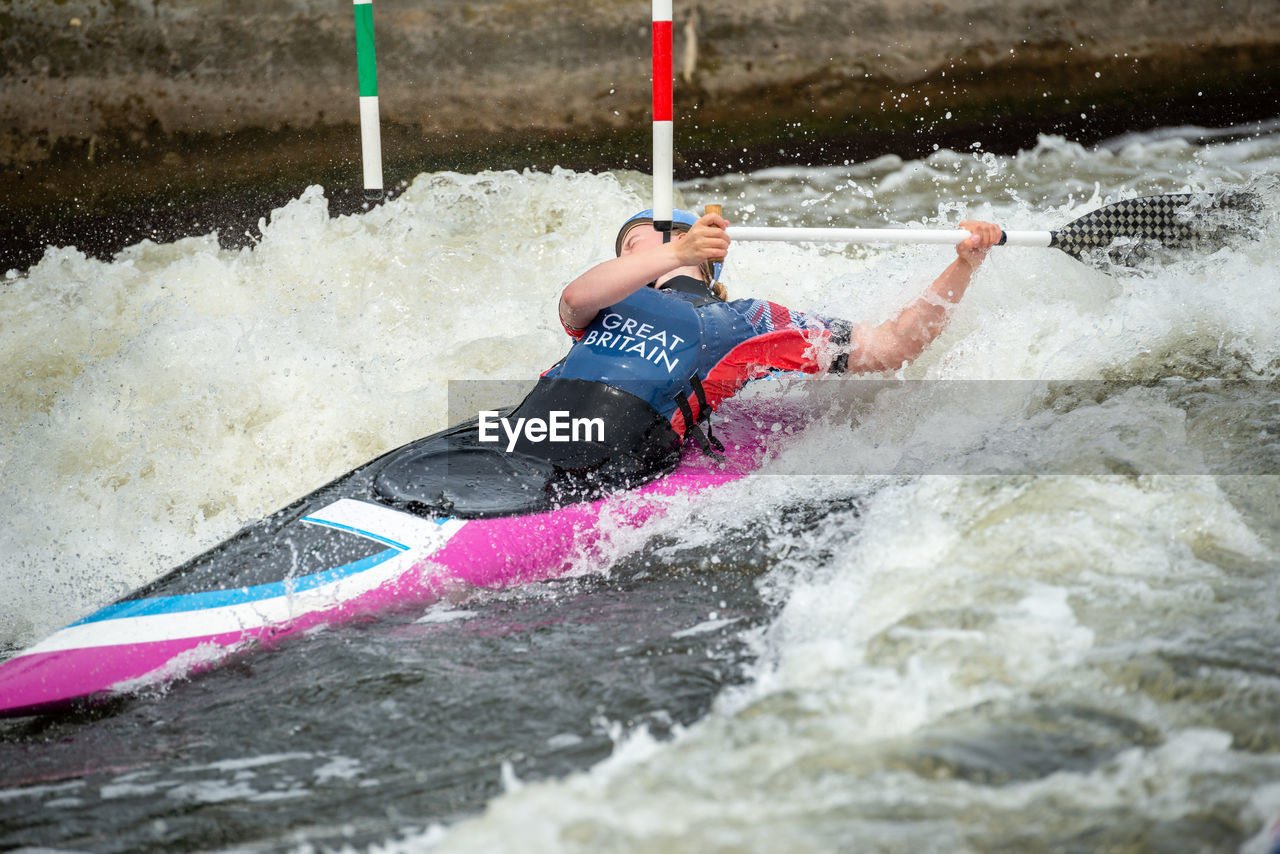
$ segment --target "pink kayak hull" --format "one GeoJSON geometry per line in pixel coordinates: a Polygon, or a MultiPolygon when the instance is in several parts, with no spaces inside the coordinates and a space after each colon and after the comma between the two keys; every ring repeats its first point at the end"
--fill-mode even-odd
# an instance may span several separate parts
{"type": "Polygon", "coordinates": [[[352,532],[394,546],[368,560],[345,568],[342,577],[312,584],[265,585],[257,599],[257,587],[235,590],[237,601],[204,602],[199,596],[142,598],[110,605],[0,664],[0,718],[52,712],[157,685],[220,665],[229,655],[325,624],[335,624],[363,615],[430,603],[456,587],[499,587],[554,578],[580,563],[605,541],[600,522],[606,513],[612,524],[636,529],[664,510],[663,496],[701,492],[743,477],[751,466],[724,469],[694,451],[667,477],[621,495],[525,516],[466,520],[426,520],[377,504],[344,498],[304,518],[304,522],[352,532]]]}

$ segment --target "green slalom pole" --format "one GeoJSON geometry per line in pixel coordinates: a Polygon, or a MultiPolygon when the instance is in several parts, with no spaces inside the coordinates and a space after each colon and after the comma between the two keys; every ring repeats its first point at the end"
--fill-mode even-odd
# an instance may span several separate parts
{"type": "Polygon", "coordinates": [[[366,199],[374,200],[384,197],[382,163],[374,38],[372,0],[353,0],[357,54],[364,187],[366,199]]]}

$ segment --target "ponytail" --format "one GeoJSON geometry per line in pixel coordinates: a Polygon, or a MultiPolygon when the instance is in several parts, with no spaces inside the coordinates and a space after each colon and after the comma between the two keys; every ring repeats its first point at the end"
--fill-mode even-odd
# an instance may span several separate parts
{"type": "Polygon", "coordinates": [[[722,301],[727,301],[727,289],[722,282],[714,280],[713,266],[711,261],[704,261],[699,265],[699,269],[703,282],[709,289],[716,298],[722,301]]]}

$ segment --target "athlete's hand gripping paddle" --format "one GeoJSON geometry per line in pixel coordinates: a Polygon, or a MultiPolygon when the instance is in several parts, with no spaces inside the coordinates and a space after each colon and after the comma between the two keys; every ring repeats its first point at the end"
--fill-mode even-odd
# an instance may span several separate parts
{"type": "MultiPolygon", "coordinates": [[[[1261,206],[1256,195],[1239,190],[1218,194],[1200,193],[1166,194],[1116,202],[1089,213],[1054,231],[1005,231],[998,245],[1057,248],[1082,261],[1094,260],[1092,250],[1109,249],[1119,240],[1124,246],[1111,253],[1111,261],[1143,257],[1154,245],[1167,249],[1198,249],[1211,252],[1224,246],[1230,238],[1246,234],[1261,206]]],[[[750,227],[732,226],[726,230],[732,241],[838,242],[868,244],[924,243],[956,245],[970,235],[965,229],[910,229],[750,227]]]]}

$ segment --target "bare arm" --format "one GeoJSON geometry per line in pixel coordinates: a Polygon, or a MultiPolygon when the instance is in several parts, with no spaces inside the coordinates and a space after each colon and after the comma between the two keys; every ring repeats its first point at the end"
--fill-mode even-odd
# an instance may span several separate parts
{"type": "Polygon", "coordinates": [[[585,328],[602,308],[615,304],[647,284],[682,266],[676,256],[678,240],[603,262],[593,267],[569,283],[562,292],[559,307],[560,317],[567,326],[577,329],[585,328]]]}
{"type": "Polygon", "coordinates": [[[618,302],[651,282],[660,281],[680,273],[698,276],[697,265],[708,259],[723,257],[728,248],[729,239],[724,230],[729,223],[720,216],[711,214],[701,218],[687,234],[676,235],[670,243],[659,243],[660,237],[644,236],[633,245],[629,239],[621,256],[598,264],[568,284],[562,292],[559,308],[560,317],[567,326],[576,329],[585,328],[601,309],[618,302]]]}
{"type": "Polygon", "coordinates": [[[896,370],[919,356],[944,330],[950,318],[951,311],[964,294],[976,269],[980,266],[991,246],[1000,241],[1001,229],[991,223],[969,220],[960,224],[972,234],[956,247],[958,258],[947,267],[922,296],[904,310],[898,317],[872,328],[857,326],[852,337],[848,373],[860,373],[896,370]]]}

